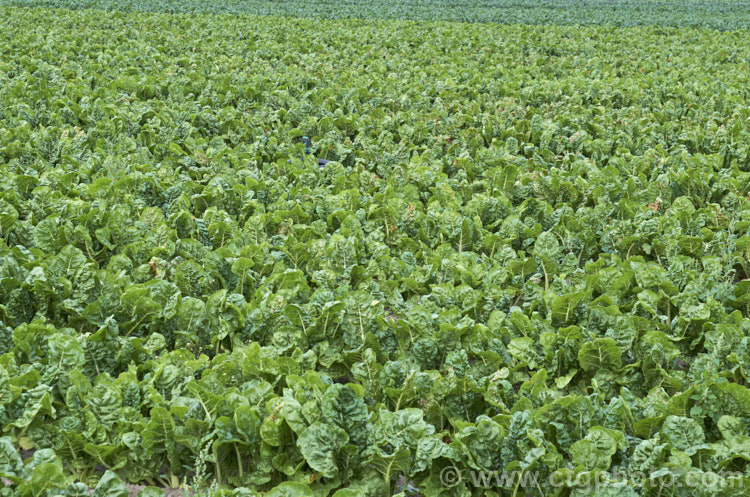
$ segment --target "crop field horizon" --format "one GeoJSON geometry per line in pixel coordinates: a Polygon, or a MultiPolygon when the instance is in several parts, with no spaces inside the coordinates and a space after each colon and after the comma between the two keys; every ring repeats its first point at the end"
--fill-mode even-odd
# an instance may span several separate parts
{"type": "Polygon", "coordinates": [[[246,0],[229,2],[217,0],[3,0],[2,3],[22,7],[34,7],[139,12],[158,12],[176,14],[214,14],[278,16],[301,18],[436,21],[538,25],[606,25],[620,27],[651,26],[655,27],[700,28],[724,31],[750,28],[750,1],[746,0],[485,0],[481,2],[446,0],[275,0],[246,0]]]}
{"type": "Polygon", "coordinates": [[[259,2],[1,0],[0,6],[0,497],[204,495],[230,497],[423,497],[746,496],[750,481],[750,9],[745,1],[654,0],[520,3],[498,0],[470,6],[448,2],[259,2]]]}

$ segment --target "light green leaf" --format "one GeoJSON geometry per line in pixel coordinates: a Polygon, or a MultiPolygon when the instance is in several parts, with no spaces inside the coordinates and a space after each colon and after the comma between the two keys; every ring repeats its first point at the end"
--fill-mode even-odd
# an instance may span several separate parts
{"type": "Polygon", "coordinates": [[[611,371],[619,370],[622,366],[621,358],[622,354],[614,339],[610,338],[598,338],[592,341],[584,343],[581,348],[578,354],[579,364],[583,370],[590,373],[598,371],[600,369],[608,369],[611,371]]]}

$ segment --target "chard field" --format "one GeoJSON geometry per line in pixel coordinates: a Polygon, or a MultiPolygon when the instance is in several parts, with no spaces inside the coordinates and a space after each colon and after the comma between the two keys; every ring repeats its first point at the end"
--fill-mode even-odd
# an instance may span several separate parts
{"type": "Polygon", "coordinates": [[[0,497],[154,497],[168,492],[225,497],[585,497],[737,497],[750,495],[750,6],[740,0],[488,1],[469,5],[443,0],[420,2],[148,0],[1,0],[0,5],[0,497]]]}

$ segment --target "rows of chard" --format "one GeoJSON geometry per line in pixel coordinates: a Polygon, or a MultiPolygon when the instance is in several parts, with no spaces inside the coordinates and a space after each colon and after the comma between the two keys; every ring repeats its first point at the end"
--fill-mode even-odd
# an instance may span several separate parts
{"type": "Polygon", "coordinates": [[[744,495],[750,457],[750,233],[750,110],[748,106],[750,35],[741,30],[582,27],[311,19],[6,7],[0,7],[0,483],[0,496],[87,495],[122,496],[127,484],[194,488],[219,495],[324,496],[612,495],[645,496],[744,495]],[[524,471],[567,484],[553,488],[483,488],[467,477],[471,471],[524,471]],[[631,486],[602,477],[596,489],[574,483],[614,469],[671,476],[631,486]],[[463,471],[463,480],[445,482],[446,467],[463,471]],[[716,483],[699,487],[682,485],[688,476],[716,483]]]}

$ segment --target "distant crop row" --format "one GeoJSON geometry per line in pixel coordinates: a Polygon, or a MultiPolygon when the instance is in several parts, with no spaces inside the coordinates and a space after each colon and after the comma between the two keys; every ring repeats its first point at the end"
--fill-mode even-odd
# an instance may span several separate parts
{"type": "Polygon", "coordinates": [[[243,1],[199,0],[1,0],[6,4],[30,7],[148,11],[171,13],[198,13],[288,16],[304,18],[345,19],[375,19],[510,23],[515,24],[609,25],[621,27],[634,26],[695,27],[723,30],[750,28],[750,2],[745,0],[487,0],[482,2],[442,0],[367,0],[363,1],[343,0],[247,0],[243,1]]]}

